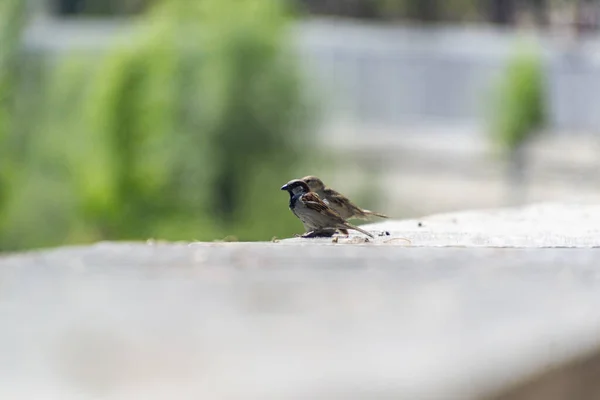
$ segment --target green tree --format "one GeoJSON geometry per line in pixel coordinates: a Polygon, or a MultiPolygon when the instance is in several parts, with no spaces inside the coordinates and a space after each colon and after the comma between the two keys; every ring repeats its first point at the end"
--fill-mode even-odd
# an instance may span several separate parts
{"type": "Polygon", "coordinates": [[[541,55],[535,46],[522,44],[512,56],[507,65],[504,73],[496,87],[489,120],[490,124],[489,129],[492,135],[492,140],[496,147],[508,160],[507,181],[510,188],[519,191],[519,195],[512,193],[522,199],[525,183],[526,159],[526,146],[535,135],[541,132],[547,120],[546,87],[546,82],[541,55]]]}
{"type": "Polygon", "coordinates": [[[65,240],[78,242],[105,239],[143,239],[151,237],[188,240],[210,240],[232,235],[245,240],[269,239],[274,236],[289,236],[303,228],[288,210],[286,195],[277,189],[289,179],[309,173],[301,167],[308,165],[317,157],[309,134],[314,111],[287,35],[291,14],[279,0],[204,0],[196,2],[171,0],[160,2],[142,19],[134,37],[110,50],[100,63],[83,55],[75,55],[64,62],[51,77],[44,131],[48,140],[39,142],[48,152],[37,156],[49,160],[57,153],[66,165],[58,179],[68,181],[70,197],[64,204],[73,204],[74,210],[66,220],[69,226],[65,240]]]}
{"type": "Polygon", "coordinates": [[[24,8],[24,2],[20,0],[5,0],[0,2],[0,45],[0,230],[6,221],[6,206],[7,198],[12,186],[16,174],[14,149],[15,143],[15,138],[12,130],[13,114],[15,98],[15,82],[17,78],[18,61],[20,57],[20,49],[19,44],[25,17],[24,8]]]}

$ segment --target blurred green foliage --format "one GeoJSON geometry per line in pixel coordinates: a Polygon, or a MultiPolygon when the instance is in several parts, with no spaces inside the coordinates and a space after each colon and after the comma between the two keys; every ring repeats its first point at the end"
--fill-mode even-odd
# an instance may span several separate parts
{"type": "Polygon", "coordinates": [[[515,151],[530,138],[541,130],[547,120],[546,99],[546,81],[541,56],[537,48],[530,44],[521,43],[509,60],[506,69],[495,87],[491,104],[489,121],[493,142],[500,150],[510,153],[515,151]]]}
{"type": "Polygon", "coordinates": [[[1,41],[0,50],[0,230],[5,222],[5,216],[3,212],[4,206],[7,200],[7,195],[13,183],[11,179],[15,174],[15,151],[16,139],[13,128],[12,119],[15,101],[14,90],[14,83],[17,79],[18,71],[17,63],[20,57],[19,46],[20,36],[24,22],[24,3],[20,0],[5,0],[0,3],[0,37],[1,41]]]}
{"type": "Polygon", "coordinates": [[[205,0],[194,2],[183,0],[163,0],[141,18],[134,37],[116,45],[105,55],[73,54],[61,60],[46,72],[40,118],[19,168],[23,173],[3,210],[6,216],[0,235],[1,249],[15,249],[112,239],[214,240],[232,235],[241,240],[268,240],[274,236],[283,237],[301,231],[302,226],[287,208],[287,195],[278,188],[292,178],[308,174],[306,167],[318,159],[310,132],[315,111],[287,36],[287,27],[292,15],[283,2],[275,0],[205,0]]]}

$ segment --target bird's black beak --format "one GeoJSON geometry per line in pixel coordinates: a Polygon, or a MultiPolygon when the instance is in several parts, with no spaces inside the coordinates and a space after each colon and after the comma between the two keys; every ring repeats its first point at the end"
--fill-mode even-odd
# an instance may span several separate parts
{"type": "Polygon", "coordinates": [[[282,190],[288,190],[288,184],[286,184],[284,185],[279,189],[282,190]]]}

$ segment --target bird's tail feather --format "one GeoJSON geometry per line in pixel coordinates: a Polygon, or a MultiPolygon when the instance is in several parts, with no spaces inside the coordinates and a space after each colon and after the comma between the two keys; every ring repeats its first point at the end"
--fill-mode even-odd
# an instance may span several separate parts
{"type": "Polygon", "coordinates": [[[362,229],[356,226],[352,225],[348,223],[347,224],[346,223],[348,229],[349,228],[355,230],[364,234],[372,238],[374,238],[374,236],[370,233],[365,230],[362,229]]]}
{"type": "Polygon", "coordinates": [[[389,218],[387,215],[375,212],[368,210],[362,210],[364,213],[365,214],[369,216],[376,216],[382,218],[389,218]]]}

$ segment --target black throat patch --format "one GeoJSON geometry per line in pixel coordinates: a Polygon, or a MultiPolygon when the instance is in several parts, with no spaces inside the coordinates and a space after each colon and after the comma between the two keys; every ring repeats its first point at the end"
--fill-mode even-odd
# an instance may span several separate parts
{"type": "Polygon", "coordinates": [[[293,210],[298,200],[302,195],[302,193],[294,194],[293,195],[292,191],[289,191],[290,197],[289,204],[289,208],[293,210]]]}

